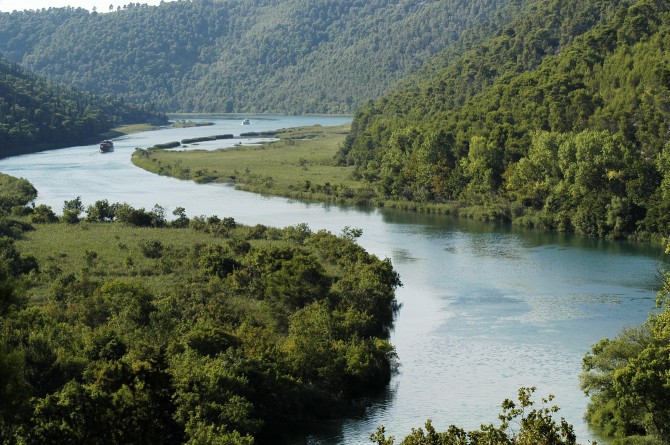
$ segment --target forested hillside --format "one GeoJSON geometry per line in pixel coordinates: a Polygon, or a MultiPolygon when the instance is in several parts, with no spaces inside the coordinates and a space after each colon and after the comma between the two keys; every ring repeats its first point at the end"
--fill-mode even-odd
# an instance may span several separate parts
{"type": "Polygon", "coordinates": [[[28,206],[38,193],[27,181],[0,175],[2,193],[0,204],[0,438],[3,443],[84,444],[224,444],[249,445],[265,429],[282,422],[300,422],[352,414],[352,400],[386,386],[394,368],[395,350],[388,340],[397,307],[394,291],[401,283],[390,262],[371,255],[355,242],[361,231],[346,228],[339,237],[324,231],[314,232],[305,224],[279,229],[261,225],[241,226],[231,217],[188,217],[184,208],[175,208],[173,221],[166,221],[165,210],[157,206],[149,211],[103,200],[88,204],[77,198],[65,202],[61,219],[47,205],[28,206]]]}
{"type": "Polygon", "coordinates": [[[122,100],[82,93],[29,73],[19,66],[0,59],[0,156],[14,155],[38,148],[58,147],[92,138],[118,125],[125,124],[150,122],[167,123],[166,117],[143,107],[130,106],[122,100]]]}
{"type": "Polygon", "coordinates": [[[519,222],[594,236],[641,237],[670,231],[668,195],[670,188],[670,119],[670,6],[664,1],[642,0],[638,1],[541,1],[529,6],[512,24],[501,28],[495,37],[456,58],[435,59],[421,74],[390,95],[359,110],[352,125],[352,132],[339,154],[339,162],[357,165],[357,176],[370,183],[387,199],[427,202],[458,201],[461,212],[485,218],[515,220],[519,222]]]}
{"type": "Polygon", "coordinates": [[[469,30],[469,39],[475,40],[491,31],[492,25],[508,22],[524,0],[373,0],[369,1],[351,0],[198,0],[165,3],[156,7],[134,3],[103,13],[90,13],[83,9],[61,8],[0,14],[0,52],[31,70],[78,88],[104,94],[110,93],[137,103],[155,103],[164,111],[330,113],[352,112],[368,99],[379,97],[408,73],[420,67],[425,60],[458,40],[464,30],[469,30]]]}

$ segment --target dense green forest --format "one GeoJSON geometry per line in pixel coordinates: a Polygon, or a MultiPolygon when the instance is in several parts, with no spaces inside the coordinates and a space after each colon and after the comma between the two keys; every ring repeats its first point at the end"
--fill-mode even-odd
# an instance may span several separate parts
{"type": "Polygon", "coordinates": [[[354,412],[357,398],[386,386],[394,369],[395,352],[388,339],[397,306],[394,289],[402,283],[389,262],[368,254],[355,241],[362,231],[346,227],[339,236],[324,232],[313,232],[304,224],[283,228],[238,225],[233,218],[188,217],[184,208],[175,209],[170,222],[160,206],[147,210],[101,200],[87,206],[78,198],[65,202],[60,219],[47,205],[26,206],[38,193],[28,182],[1,175],[0,256],[0,438],[2,443],[115,444],[252,444],[256,435],[278,423],[320,419],[354,412]]]}
{"type": "Polygon", "coordinates": [[[134,3],[103,13],[71,8],[53,8],[0,14],[0,53],[32,71],[77,88],[101,94],[111,94],[136,103],[155,103],[164,111],[323,113],[351,113],[368,99],[379,97],[392,85],[419,66],[428,58],[456,42],[466,29],[471,42],[512,18],[523,0],[369,0],[198,0],[167,2],[156,7],[134,3]]]}
{"type": "MultiPolygon", "coordinates": [[[[70,8],[0,14],[0,53],[53,80],[45,80],[0,59],[0,149],[14,155],[20,147],[73,143],[122,123],[165,119],[148,104],[155,101],[162,110],[324,112],[347,112],[399,82],[390,94],[363,105],[356,113],[351,132],[332,162],[354,169],[353,177],[375,201],[450,205],[460,214],[600,237],[645,239],[670,232],[670,4],[663,0],[391,1],[174,1],[155,8],[134,3],[105,14],[70,8]],[[106,95],[77,92],[55,81],[106,95]],[[147,105],[129,107],[125,100],[147,105]]],[[[394,290],[401,284],[389,261],[377,259],[355,243],[361,231],[347,227],[340,235],[312,231],[305,225],[282,228],[238,225],[233,218],[188,217],[184,208],[175,208],[171,219],[160,206],[147,210],[103,200],[87,205],[78,198],[65,202],[60,218],[48,207],[30,205],[38,193],[28,182],[0,175],[0,437],[4,443],[202,443],[249,444],[276,424],[337,416],[356,408],[357,397],[387,385],[395,364],[394,348],[388,341],[396,308],[394,290]]],[[[665,275],[656,313],[645,324],[595,344],[583,363],[582,386],[591,399],[586,417],[592,425],[622,444],[670,444],[670,275],[665,275]]],[[[454,427],[439,434],[429,422],[406,437],[401,444],[575,444],[571,425],[555,421],[550,398],[532,402],[532,389],[521,388],[518,403],[505,400],[499,426],[485,425],[473,432],[454,427]]],[[[370,439],[380,445],[394,444],[381,427],[370,439]]],[[[303,192],[327,186],[306,181],[303,192]]]]}
{"type": "Polygon", "coordinates": [[[456,58],[434,61],[416,77],[392,94],[361,109],[356,115],[349,138],[340,151],[339,162],[356,166],[359,179],[369,182],[385,198],[423,202],[458,202],[460,213],[487,219],[501,219],[593,236],[645,238],[670,231],[668,215],[670,104],[670,7],[666,1],[644,0],[636,1],[537,1],[493,38],[456,58]]]}
{"type": "Polygon", "coordinates": [[[42,148],[60,147],[90,140],[118,125],[151,122],[158,124],[167,124],[167,117],[146,107],[140,107],[127,104],[122,100],[107,96],[102,97],[76,91],[30,73],[16,64],[10,63],[0,58],[0,157],[15,155],[42,148]]]}

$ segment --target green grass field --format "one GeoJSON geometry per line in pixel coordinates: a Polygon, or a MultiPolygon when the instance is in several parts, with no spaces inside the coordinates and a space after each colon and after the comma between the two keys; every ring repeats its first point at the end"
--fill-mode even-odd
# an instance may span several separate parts
{"type": "Polygon", "coordinates": [[[257,146],[241,146],[213,151],[197,150],[138,150],[133,156],[133,163],[138,166],[154,173],[202,182],[221,182],[232,183],[245,190],[260,193],[291,197],[299,199],[332,202],[367,203],[374,194],[367,184],[353,179],[353,166],[338,166],[333,159],[349,130],[349,124],[335,127],[305,127],[286,130],[279,135],[279,141],[257,146]]]}
{"type": "MultiPolygon", "coordinates": [[[[178,259],[186,254],[196,244],[224,244],[227,239],[204,231],[189,229],[132,227],[119,223],[91,223],[82,221],[78,224],[34,224],[35,230],[26,233],[15,243],[23,255],[34,255],[40,265],[41,273],[38,280],[33,280],[28,295],[38,300],[43,297],[52,283],[61,280],[71,274],[78,276],[85,275],[93,279],[104,277],[121,278],[138,278],[156,293],[170,289],[172,280],[178,281],[175,274],[184,273],[180,268],[178,259]],[[159,258],[148,257],[145,252],[150,251],[155,242],[159,242],[163,250],[159,258]]],[[[227,235],[237,234],[242,236],[250,229],[240,226],[227,235]]]]}
{"type": "Polygon", "coordinates": [[[374,185],[356,178],[353,166],[339,166],[335,161],[335,156],[349,131],[350,124],[331,127],[316,126],[288,129],[279,134],[279,141],[257,146],[241,146],[212,151],[196,150],[137,149],[131,161],[137,166],[154,173],[200,182],[223,182],[235,184],[239,189],[263,194],[288,197],[300,200],[383,207],[422,212],[459,214],[458,204],[452,203],[432,203],[388,200],[381,198],[374,185]]]}

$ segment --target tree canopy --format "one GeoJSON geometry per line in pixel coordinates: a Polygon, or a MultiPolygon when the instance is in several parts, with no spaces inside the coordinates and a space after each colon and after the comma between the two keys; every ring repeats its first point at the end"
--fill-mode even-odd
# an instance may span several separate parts
{"type": "Polygon", "coordinates": [[[78,197],[64,202],[62,218],[56,217],[50,208],[26,206],[33,198],[22,180],[4,180],[17,191],[15,200],[2,200],[0,250],[0,435],[5,443],[175,444],[188,443],[252,444],[256,435],[275,423],[329,418],[347,413],[353,399],[386,387],[395,367],[395,350],[388,340],[397,305],[394,291],[401,283],[390,262],[371,255],[354,242],[360,231],[350,230],[339,236],[326,232],[314,232],[305,224],[280,229],[263,226],[245,227],[229,217],[187,217],[183,208],[175,209],[176,220],[168,221],[159,205],[148,211],[102,200],[87,206],[78,197]]]}
{"type": "Polygon", "coordinates": [[[509,20],[521,0],[430,0],[426,1],[350,0],[199,0],[193,1],[166,2],[157,7],[131,2],[108,13],[91,13],[81,8],[56,8],[0,14],[0,50],[9,59],[35,72],[79,89],[118,96],[138,104],[156,103],[162,111],[219,112],[350,113],[367,99],[379,97],[401,78],[421,66],[425,60],[458,40],[464,31],[476,28],[481,35],[489,32],[491,22],[499,23],[509,20]]]}
{"type": "Polygon", "coordinates": [[[0,157],[14,155],[38,148],[60,147],[70,144],[81,143],[92,138],[97,139],[98,135],[122,124],[154,122],[166,124],[167,120],[163,114],[157,113],[149,107],[140,107],[126,104],[123,100],[80,92],[28,72],[16,64],[10,63],[0,58],[0,157]]]}
{"type": "MultiPolygon", "coordinates": [[[[451,425],[445,432],[438,432],[433,426],[431,420],[426,421],[425,428],[415,429],[401,441],[399,445],[534,445],[538,444],[549,445],[577,445],[576,438],[572,425],[562,418],[558,420],[554,418],[559,409],[557,405],[550,405],[553,399],[553,395],[541,399],[541,405],[537,407],[537,403],[532,397],[536,388],[519,388],[518,402],[508,399],[502,403],[502,412],[499,416],[500,425],[482,424],[478,430],[467,431],[455,425],[451,425]]],[[[394,436],[386,437],[384,426],[380,426],[376,432],[370,436],[370,440],[377,445],[392,445],[396,442],[394,436]]]]}
{"type": "Polygon", "coordinates": [[[582,388],[590,398],[586,419],[607,437],[618,439],[618,443],[670,444],[670,287],[670,273],[665,271],[663,286],[657,296],[657,311],[651,313],[646,323],[641,326],[624,330],[614,339],[606,338],[595,344],[583,360],[582,388]]]}
{"type": "Polygon", "coordinates": [[[643,238],[670,230],[667,219],[667,163],[670,84],[668,61],[670,14],[666,2],[650,0],[606,2],[533,2],[509,26],[503,26],[494,37],[455,58],[436,58],[422,72],[393,93],[357,111],[350,136],[337,157],[342,164],[356,165],[358,177],[374,186],[385,198],[424,202],[458,201],[466,215],[470,206],[478,206],[481,218],[515,220],[526,224],[596,236],[643,238]]]}

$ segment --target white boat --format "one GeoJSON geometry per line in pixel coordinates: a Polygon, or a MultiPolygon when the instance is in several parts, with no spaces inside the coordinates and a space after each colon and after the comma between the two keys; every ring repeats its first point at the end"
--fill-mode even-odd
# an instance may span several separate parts
{"type": "Polygon", "coordinates": [[[250,125],[250,121],[249,119],[245,119],[242,121],[242,125],[250,125]]]}
{"type": "Polygon", "coordinates": [[[101,153],[105,153],[114,151],[114,145],[112,141],[110,140],[104,140],[100,142],[99,146],[99,150],[101,153]]]}

